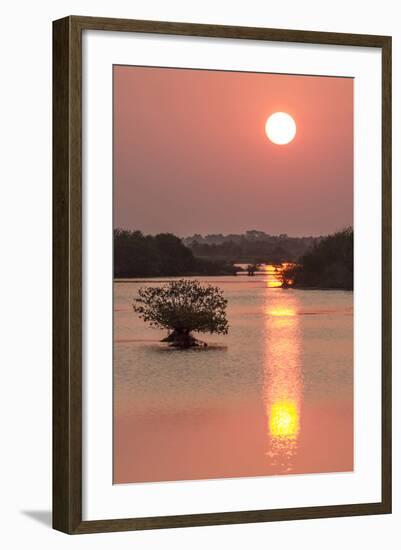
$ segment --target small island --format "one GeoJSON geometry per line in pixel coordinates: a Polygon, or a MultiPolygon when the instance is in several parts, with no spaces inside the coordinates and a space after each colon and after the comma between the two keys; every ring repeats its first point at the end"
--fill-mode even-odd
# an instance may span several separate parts
{"type": "Polygon", "coordinates": [[[181,279],[166,283],[161,286],[153,287],[141,287],[138,291],[139,297],[135,299],[133,307],[135,312],[153,328],[168,329],[169,335],[161,341],[167,342],[170,346],[180,348],[207,347],[206,343],[195,338],[191,332],[218,334],[228,334],[228,323],[226,315],[227,301],[224,297],[223,292],[220,288],[209,284],[202,284],[198,281],[181,279]]]}

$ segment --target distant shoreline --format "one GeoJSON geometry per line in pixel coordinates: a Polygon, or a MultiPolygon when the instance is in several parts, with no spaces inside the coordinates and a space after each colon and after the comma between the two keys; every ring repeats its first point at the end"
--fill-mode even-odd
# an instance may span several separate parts
{"type": "MultiPolygon", "coordinates": [[[[141,283],[152,282],[152,281],[161,283],[168,282],[172,279],[178,279],[190,277],[208,278],[213,277],[217,278],[228,277],[233,277],[243,279],[254,279],[254,276],[249,277],[248,275],[232,276],[234,275],[209,275],[202,274],[198,275],[185,275],[165,277],[162,276],[158,278],[159,277],[123,278],[114,278],[112,283],[141,283]]],[[[283,290],[297,290],[320,291],[334,291],[353,292],[353,289],[349,289],[334,287],[318,287],[296,286],[289,287],[283,290]]],[[[282,289],[282,287],[277,287],[275,288],[271,288],[270,290],[282,289]]],[[[232,282],[238,282],[236,281],[229,281],[232,282]]]]}

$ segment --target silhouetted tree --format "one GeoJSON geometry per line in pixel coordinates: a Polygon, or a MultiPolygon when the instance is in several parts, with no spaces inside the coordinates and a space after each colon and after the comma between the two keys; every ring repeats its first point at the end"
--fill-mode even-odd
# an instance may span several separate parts
{"type": "Polygon", "coordinates": [[[307,253],[300,258],[296,265],[290,266],[282,271],[283,286],[286,286],[286,282],[291,281],[291,286],[297,287],[304,287],[329,288],[349,290],[353,290],[353,229],[350,227],[322,239],[307,253]]]}
{"type": "Polygon", "coordinates": [[[210,285],[202,285],[198,281],[181,279],[169,282],[160,286],[141,287],[138,292],[139,296],[135,301],[133,307],[142,319],[153,327],[168,329],[171,333],[163,341],[169,342],[172,346],[185,348],[207,344],[199,341],[193,336],[191,332],[228,334],[228,322],[226,316],[227,301],[224,297],[221,289],[210,285]]]}
{"type": "Polygon", "coordinates": [[[231,263],[221,259],[211,260],[195,257],[192,251],[175,235],[168,233],[159,234],[155,236],[144,235],[139,231],[131,231],[116,229],[114,233],[114,277],[119,278],[152,277],[162,276],[207,275],[235,274],[235,269],[231,263]]]}

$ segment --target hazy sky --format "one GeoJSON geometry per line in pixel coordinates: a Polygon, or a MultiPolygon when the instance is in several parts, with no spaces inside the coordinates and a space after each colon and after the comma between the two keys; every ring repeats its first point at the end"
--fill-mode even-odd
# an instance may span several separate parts
{"type": "Polygon", "coordinates": [[[114,70],[114,227],[138,229],[146,233],[171,232],[181,236],[197,233],[239,233],[252,228],[272,234],[307,235],[326,234],[353,223],[353,79],[342,78],[117,66],[114,70]],[[264,128],[267,117],[277,110],[289,113],[296,120],[297,132],[295,139],[287,145],[275,145],[267,139],[264,128]]]}

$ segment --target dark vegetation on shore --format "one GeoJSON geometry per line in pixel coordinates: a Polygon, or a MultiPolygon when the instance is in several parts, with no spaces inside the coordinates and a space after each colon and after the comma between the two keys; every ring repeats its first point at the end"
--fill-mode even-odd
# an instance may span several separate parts
{"type": "Polygon", "coordinates": [[[181,239],[170,233],[164,233],[153,236],[145,235],[141,232],[116,229],[114,233],[114,278],[123,278],[169,276],[210,275],[235,275],[239,268],[234,267],[234,263],[248,263],[254,265],[265,263],[278,263],[296,260],[321,239],[317,237],[290,237],[283,235],[273,236],[260,231],[252,230],[242,234],[194,236],[181,239]]]}
{"type": "Polygon", "coordinates": [[[220,259],[211,260],[195,257],[192,251],[177,237],[172,234],[165,233],[152,236],[143,234],[139,231],[130,231],[116,229],[114,233],[114,278],[154,277],[183,276],[195,275],[199,276],[216,275],[230,275],[235,274],[236,270],[231,263],[220,259]]]}
{"type": "Polygon", "coordinates": [[[183,240],[184,244],[191,249],[195,257],[222,260],[229,262],[257,264],[262,263],[276,264],[284,262],[294,262],[320,241],[321,237],[291,237],[286,234],[276,235],[271,235],[261,231],[251,230],[243,234],[231,234],[227,235],[215,234],[203,236],[196,234],[183,240]]]}
{"type": "Polygon", "coordinates": [[[297,288],[316,288],[353,290],[353,229],[350,227],[322,239],[308,252],[298,259],[297,264],[289,267],[282,270],[281,275],[284,287],[291,286],[297,288]]]}
{"type": "Polygon", "coordinates": [[[271,236],[262,232],[250,231],[243,235],[211,235],[203,237],[197,235],[186,239],[181,239],[172,234],[144,235],[141,231],[114,230],[114,278],[165,277],[235,275],[239,269],[233,263],[249,263],[257,268],[258,264],[268,263],[279,265],[278,275],[282,280],[283,288],[319,288],[353,290],[353,228],[348,228],[326,237],[318,237],[290,238],[285,235],[271,236]],[[288,266],[281,268],[281,264],[289,262],[288,266]]]}

